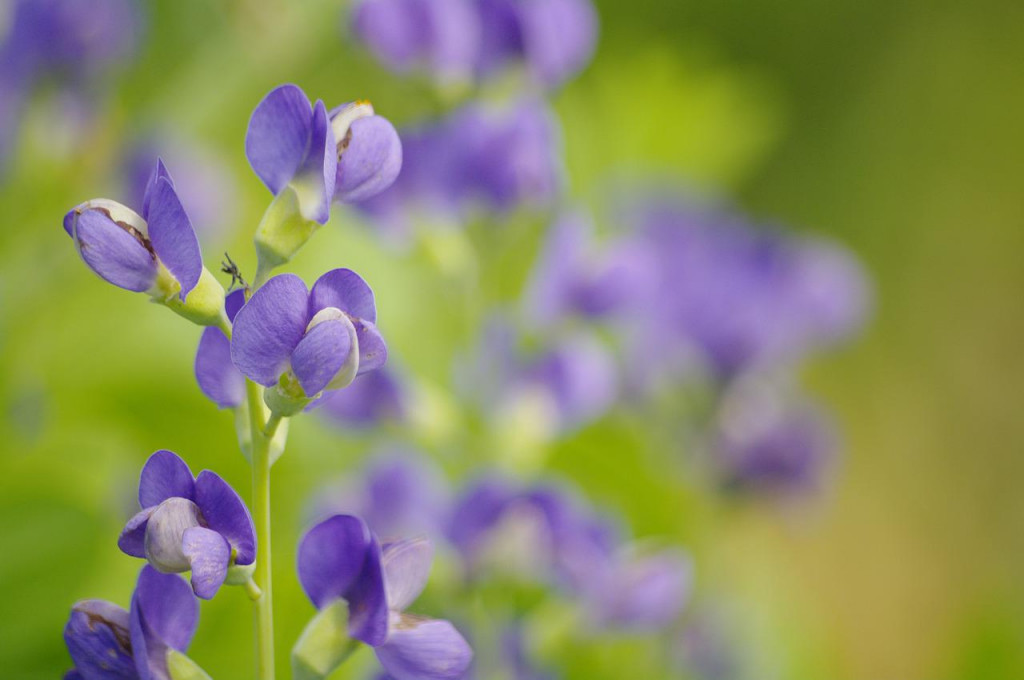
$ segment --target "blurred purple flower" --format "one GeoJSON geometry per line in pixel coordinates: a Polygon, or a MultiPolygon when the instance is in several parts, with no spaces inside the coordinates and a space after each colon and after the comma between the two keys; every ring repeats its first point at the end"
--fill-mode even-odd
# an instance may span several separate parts
{"type": "MultiPolygon", "coordinates": [[[[240,406],[245,399],[245,377],[231,362],[230,342],[222,330],[216,327],[208,327],[203,330],[197,350],[194,366],[194,371],[198,385],[205,396],[215,403],[220,408],[234,408],[240,406]]],[[[245,289],[237,289],[225,297],[225,311],[229,321],[234,321],[235,317],[245,302],[245,289]]]]}
{"type": "Polygon", "coordinates": [[[211,599],[223,583],[230,565],[252,565],[256,556],[256,534],[250,514],[241,498],[221,477],[206,469],[195,478],[185,462],[173,452],[164,450],[153,453],[142,470],[139,487],[139,504],[143,509],[127,523],[118,541],[119,548],[128,555],[146,559],[161,572],[176,573],[191,571],[192,587],[198,597],[211,599]]]}
{"type": "Polygon", "coordinates": [[[201,240],[206,243],[223,235],[235,223],[238,190],[233,174],[221,158],[195,143],[182,138],[154,135],[140,140],[128,149],[122,161],[122,175],[125,186],[125,195],[129,196],[131,204],[142,205],[151,170],[159,157],[167,158],[167,163],[178,170],[177,192],[186,211],[191,217],[201,240]]]}
{"type": "Polygon", "coordinates": [[[314,526],[301,540],[298,553],[299,578],[303,588],[319,610],[339,598],[344,599],[350,608],[349,631],[352,637],[374,647],[378,659],[390,676],[396,680],[456,680],[464,674],[472,658],[472,652],[465,640],[448,621],[431,619],[405,614],[404,610],[416,599],[427,583],[432,556],[432,547],[426,539],[408,539],[384,545],[383,549],[363,521],[351,515],[335,515],[314,526]]]}
{"type": "Polygon", "coordinates": [[[173,649],[182,652],[186,650],[198,624],[199,607],[188,586],[174,574],[162,574],[147,564],[140,573],[129,612],[111,603],[99,600],[88,600],[76,603],[64,631],[64,638],[75,667],[65,675],[65,680],[169,680],[170,676],[166,661],[167,651],[173,649]]]}
{"type": "Polygon", "coordinates": [[[424,456],[413,451],[394,450],[374,455],[359,475],[345,480],[341,485],[329,487],[319,495],[313,507],[316,516],[335,514],[351,514],[363,518],[373,533],[387,540],[395,537],[416,535],[439,536],[448,511],[448,495],[445,482],[439,470],[424,456]]]}
{"type": "Polygon", "coordinates": [[[678,549],[668,549],[651,554],[632,555],[624,552],[611,561],[603,572],[591,577],[592,588],[585,593],[591,622],[600,627],[637,632],[654,632],[670,626],[680,615],[689,598],[692,578],[692,565],[690,559],[678,549]]]}
{"type": "Polygon", "coordinates": [[[443,82],[475,76],[485,78],[512,64],[522,64],[533,80],[542,86],[555,87],[577,73],[590,61],[595,48],[598,29],[597,15],[590,0],[364,0],[356,6],[353,20],[355,32],[381,62],[395,70],[404,72],[414,68],[427,70],[443,82]]]}
{"type": "Polygon", "coordinates": [[[442,82],[461,81],[472,77],[480,49],[480,19],[472,0],[363,0],[355,5],[353,21],[355,33],[369,48],[377,59],[393,70],[404,72],[413,69],[428,70],[442,82]]]}
{"type": "Polygon", "coordinates": [[[440,221],[458,221],[466,218],[473,209],[479,207],[502,213],[524,206],[542,206],[554,201],[562,185],[560,134],[556,120],[542,102],[527,98],[508,106],[492,109],[477,105],[466,106],[442,120],[418,125],[401,131],[404,160],[402,172],[392,186],[372,199],[358,203],[357,207],[385,231],[408,235],[417,216],[440,221]]]}
{"type": "Polygon", "coordinates": [[[664,353],[647,351],[643,343],[658,347],[673,342],[693,347],[718,375],[728,377],[748,369],[792,361],[810,350],[832,343],[856,331],[865,317],[869,298],[865,276],[854,258],[836,245],[797,237],[779,231],[754,228],[737,217],[690,209],[679,203],[663,202],[644,206],[635,217],[639,237],[645,240],[656,259],[658,278],[653,294],[658,313],[650,315],[641,326],[639,355],[655,359],[664,353]]]}
{"type": "Polygon", "coordinates": [[[182,205],[166,167],[159,159],[150,176],[141,206],[141,213],[109,199],[94,199],[81,204],[67,213],[63,221],[64,229],[73,240],[82,258],[91,269],[108,282],[131,291],[142,292],[152,290],[163,270],[167,271],[180,288],[180,299],[184,300],[199,282],[203,269],[199,243],[190,220],[182,205]]]}
{"type": "Polygon", "coordinates": [[[321,276],[309,291],[299,277],[289,274],[275,276],[257,290],[236,315],[230,349],[232,361],[242,373],[254,381],[268,387],[276,385],[282,380],[286,387],[295,387],[308,399],[325,390],[339,389],[351,383],[355,376],[378,368],[385,363],[387,355],[385,343],[376,327],[376,310],[373,292],[361,277],[349,269],[335,269],[321,276]]]}
{"type": "Polygon", "coordinates": [[[328,419],[351,428],[365,429],[376,427],[384,423],[399,421],[406,417],[408,410],[406,389],[387,366],[358,377],[344,390],[327,393],[319,404],[320,408],[319,412],[328,419]]]}
{"type": "Polygon", "coordinates": [[[639,240],[622,238],[606,243],[600,251],[594,246],[593,225],[589,217],[579,211],[562,214],[551,227],[545,243],[534,267],[524,300],[525,312],[531,320],[542,325],[552,325],[575,315],[593,319],[611,317],[634,317],[645,312],[656,277],[653,257],[639,240]]]}
{"type": "Polygon", "coordinates": [[[24,105],[31,91],[44,79],[54,79],[62,89],[77,92],[80,99],[96,89],[96,80],[113,66],[124,63],[137,48],[142,21],[139,3],[135,0],[15,0],[2,10],[9,13],[6,37],[0,35],[0,172],[8,165],[12,146],[17,133],[24,105]]]}
{"type": "Polygon", "coordinates": [[[731,387],[724,397],[712,443],[713,464],[726,488],[737,492],[787,495],[813,491],[820,487],[826,470],[834,455],[837,440],[830,421],[822,410],[808,403],[791,399],[781,394],[772,386],[752,385],[752,378],[731,387]]]}
{"type": "Polygon", "coordinates": [[[590,0],[475,0],[481,13],[482,35],[479,68],[482,75],[488,75],[512,62],[521,61],[538,83],[549,87],[557,86],[581,70],[592,58],[597,41],[598,23],[596,11],[590,0]]]}

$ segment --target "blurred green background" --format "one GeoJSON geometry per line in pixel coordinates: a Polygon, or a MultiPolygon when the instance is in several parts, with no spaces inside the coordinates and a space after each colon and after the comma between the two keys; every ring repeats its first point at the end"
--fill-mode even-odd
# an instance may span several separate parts
{"type": "MultiPolygon", "coordinates": [[[[835,236],[859,253],[875,281],[878,308],[862,341],[814,362],[807,378],[813,391],[836,410],[846,439],[833,493],[797,507],[733,506],[653,468],[629,427],[611,419],[559,445],[549,465],[576,478],[596,504],[628,516],[637,535],[672,536],[695,553],[700,595],[725,601],[755,677],[803,680],[940,680],[1024,677],[1024,503],[1024,421],[1018,416],[1024,325],[1024,4],[870,0],[698,2],[678,0],[600,0],[603,36],[593,65],[557,96],[574,196],[597,204],[611,177],[664,173],[736,199],[752,215],[835,236]]],[[[16,169],[0,194],[5,229],[0,230],[0,664],[4,678],[55,678],[70,665],[60,634],[72,601],[97,596],[127,604],[139,564],[116,549],[115,537],[132,511],[138,467],[153,450],[169,447],[198,469],[214,468],[247,495],[249,471],[235,448],[230,414],[216,411],[194,385],[190,368],[199,331],[166,311],[98,281],[80,262],[59,224],[65,210],[86,198],[113,192],[106,171],[124,138],[156,125],[177,128],[223,154],[239,177],[238,235],[225,245],[246,272],[254,268],[247,240],[269,197],[246,165],[242,142],[250,110],[273,85],[292,80],[329,103],[367,97],[397,123],[438,106],[424,86],[392,77],[342,34],[342,6],[336,2],[167,0],[153,5],[139,61],[128,66],[103,111],[99,131],[70,159],[48,146],[45,119],[31,119],[19,144],[16,169]]],[[[382,249],[368,231],[342,211],[289,268],[310,279],[331,265],[356,268],[376,289],[382,328],[403,365],[440,387],[447,383],[458,311],[445,303],[446,284],[426,260],[382,249]]],[[[358,463],[368,444],[307,418],[294,423],[288,454],[274,467],[277,628],[280,661],[313,610],[295,582],[293,565],[304,500],[319,482],[358,463]]],[[[251,621],[245,596],[232,590],[205,605],[192,655],[220,680],[250,676],[251,621]]],[[[637,678],[625,652],[576,662],[573,678],[637,678]]],[[[473,461],[474,451],[441,451],[461,466],[473,461]]],[[[208,267],[218,263],[217,245],[206,250],[208,267]]]]}

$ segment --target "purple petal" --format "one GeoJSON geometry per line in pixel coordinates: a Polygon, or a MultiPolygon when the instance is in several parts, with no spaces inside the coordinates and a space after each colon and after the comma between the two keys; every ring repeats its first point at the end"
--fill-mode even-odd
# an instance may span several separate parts
{"type": "Polygon", "coordinates": [[[402,148],[397,132],[387,119],[375,115],[353,121],[350,128],[350,140],[347,146],[341,153],[338,161],[335,198],[346,203],[353,203],[366,200],[388,188],[397,178],[402,166],[402,148]]]}
{"type": "Polygon", "coordinates": [[[315,282],[309,295],[309,316],[311,317],[317,312],[329,307],[337,308],[351,316],[372,323],[376,323],[375,299],[372,290],[360,276],[350,269],[340,268],[327,272],[315,282]]]}
{"type": "Polygon", "coordinates": [[[173,185],[173,181],[162,160],[158,158],[155,166],[147,179],[145,189],[143,194],[142,211],[142,216],[148,219],[148,216],[157,184],[161,178],[165,178],[173,185]]]}
{"type": "Polygon", "coordinates": [[[669,625],[678,617],[686,602],[690,589],[692,568],[689,559],[676,552],[667,552],[623,563],[613,570],[611,577],[598,594],[597,618],[604,624],[611,624],[638,631],[655,631],[669,625]]]}
{"type": "Polygon", "coordinates": [[[422,592],[428,581],[433,555],[433,547],[428,539],[421,537],[399,541],[384,546],[382,562],[384,571],[384,579],[389,609],[400,612],[405,610],[422,592]]]}
{"type": "Polygon", "coordinates": [[[149,519],[156,507],[149,507],[139,512],[128,521],[118,540],[118,547],[125,553],[134,557],[145,558],[145,534],[149,519]]]}
{"type": "Polygon", "coordinates": [[[225,302],[225,310],[229,320],[233,322],[237,314],[246,302],[245,297],[245,290],[241,288],[226,295],[225,302]]]}
{"type": "Polygon", "coordinates": [[[386,344],[375,325],[369,322],[356,319],[355,324],[359,347],[359,366],[357,376],[380,368],[385,365],[388,356],[386,344]]]}
{"type": "Polygon", "coordinates": [[[329,393],[322,403],[322,413],[330,419],[347,426],[364,428],[373,426],[383,421],[398,420],[404,417],[406,412],[405,396],[403,388],[390,372],[383,370],[378,370],[366,375],[357,377],[347,388],[329,393]]]}
{"type": "Polygon", "coordinates": [[[241,372],[256,382],[266,386],[274,385],[282,373],[287,369],[289,357],[303,337],[308,320],[307,311],[308,291],[300,278],[291,274],[283,274],[272,278],[260,288],[238,313],[234,322],[231,349],[232,360],[241,372]]]}
{"type": "Polygon", "coordinates": [[[291,366],[306,395],[311,397],[323,391],[345,365],[352,350],[352,342],[349,326],[344,320],[334,319],[319,323],[306,333],[292,354],[291,359],[291,366]]]}
{"type": "Polygon", "coordinates": [[[181,203],[170,181],[165,176],[156,180],[147,217],[150,240],[157,255],[181,286],[180,299],[185,300],[187,295],[199,281],[203,267],[198,239],[192,224],[181,203]]]}
{"type": "Polygon", "coordinates": [[[376,538],[371,533],[371,538],[361,572],[345,596],[349,606],[349,632],[352,637],[374,647],[382,645],[388,636],[388,622],[389,614],[383,574],[381,549],[376,538]]]}
{"type": "Polygon", "coordinates": [[[205,470],[197,478],[195,486],[196,502],[206,522],[206,526],[224,537],[235,551],[235,564],[250,565],[256,558],[257,540],[254,526],[249,510],[235,490],[213,471],[205,470]]]}
{"type": "Polygon", "coordinates": [[[332,601],[345,595],[361,572],[371,537],[368,529],[361,519],[348,515],[335,515],[316,525],[301,539],[298,550],[298,573],[300,582],[307,595],[319,610],[332,601]]]}
{"type": "Polygon", "coordinates": [[[172,648],[182,652],[186,650],[198,624],[199,607],[190,587],[178,576],[171,574],[162,574],[148,564],[142,569],[132,600],[130,615],[131,642],[137,670],[142,680],[169,680],[166,662],[167,649],[172,648]]]}
{"type": "Polygon", "coordinates": [[[79,677],[88,680],[99,678],[114,680],[132,680],[137,677],[131,651],[129,613],[124,609],[106,601],[96,600],[86,600],[75,604],[64,630],[64,639],[79,677]]]}
{"type": "Polygon", "coordinates": [[[194,365],[196,379],[203,394],[221,408],[233,408],[239,406],[245,399],[245,377],[234,365],[231,360],[231,343],[220,329],[212,327],[204,328],[198,347],[194,365]]]}
{"type": "Polygon", "coordinates": [[[171,497],[178,497],[194,500],[195,489],[193,476],[187,465],[179,456],[168,450],[160,450],[151,455],[142,469],[139,487],[139,503],[142,508],[152,507],[171,497]]]}
{"type": "Polygon", "coordinates": [[[201,527],[194,527],[185,531],[182,541],[182,549],[189,561],[191,569],[191,584],[196,596],[205,599],[211,599],[223,583],[226,577],[231,555],[231,548],[223,536],[213,530],[201,527]]]}
{"type": "Polygon", "coordinates": [[[321,224],[327,223],[330,216],[330,205],[334,194],[338,165],[336,160],[335,139],[323,101],[317,100],[313,112],[310,144],[309,151],[291,183],[298,197],[300,210],[305,218],[321,224]]]}
{"type": "Polygon", "coordinates": [[[451,542],[467,561],[473,561],[491,529],[498,524],[509,505],[518,495],[503,479],[496,477],[484,478],[469,486],[455,503],[447,534],[451,542]]]}
{"type": "Polygon", "coordinates": [[[459,680],[469,667],[473,654],[467,642],[451,623],[443,620],[421,619],[403,616],[393,627],[386,643],[375,650],[378,658],[393,680],[459,680]]]}
{"type": "Polygon", "coordinates": [[[186,571],[190,568],[189,561],[182,548],[183,535],[188,529],[201,525],[201,517],[198,507],[192,501],[182,498],[171,498],[164,501],[154,510],[148,522],[145,537],[145,555],[150,564],[165,573],[178,573],[186,571]]]}
{"type": "Polygon", "coordinates": [[[556,86],[581,69],[592,58],[597,38],[597,17],[590,0],[546,0],[542,2],[521,3],[519,7],[523,44],[530,67],[539,81],[549,86],[556,86]]]}
{"type": "Polygon", "coordinates": [[[113,221],[102,211],[89,209],[79,213],[75,210],[68,214],[71,220],[75,242],[81,256],[88,266],[103,279],[119,287],[136,292],[144,292],[154,284],[158,269],[156,259],[144,243],[141,234],[129,231],[113,221]]]}
{"type": "Polygon", "coordinates": [[[269,189],[276,195],[289,183],[299,168],[306,154],[312,132],[312,108],[308,99],[300,88],[290,83],[274,89],[258,104],[251,117],[246,137],[246,154],[252,168],[269,189]]]}

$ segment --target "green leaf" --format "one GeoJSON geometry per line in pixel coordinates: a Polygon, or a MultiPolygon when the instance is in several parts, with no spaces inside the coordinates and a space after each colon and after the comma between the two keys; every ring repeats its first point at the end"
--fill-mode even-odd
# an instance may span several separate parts
{"type": "Polygon", "coordinates": [[[359,647],[359,641],[349,638],[347,630],[348,614],[346,602],[339,599],[323,609],[312,619],[303,632],[292,651],[293,680],[322,680],[342,664],[359,647]]]}
{"type": "Polygon", "coordinates": [[[172,680],[211,680],[210,676],[193,661],[190,658],[174,649],[168,649],[166,657],[169,673],[172,680]]]}

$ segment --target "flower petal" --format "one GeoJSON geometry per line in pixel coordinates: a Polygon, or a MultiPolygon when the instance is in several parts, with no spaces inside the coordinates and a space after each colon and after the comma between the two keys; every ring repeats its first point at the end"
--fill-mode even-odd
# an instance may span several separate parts
{"type": "Polygon", "coordinates": [[[141,240],[141,235],[129,231],[113,221],[108,215],[99,210],[88,209],[72,215],[73,237],[80,255],[89,267],[103,279],[119,287],[136,292],[144,292],[152,286],[157,275],[158,267],[155,257],[141,240]]]}
{"type": "Polygon", "coordinates": [[[378,646],[384,643],[388,636],[388,621],[389,615],[387,599],[385,592],[381,550],[376,538],[371,533],[371,538],[361,572],[345,596],[349,606],[349,630],[352,637],[372,646],[378,646]]]}
{"type": "Polygon", "coordinates": [[[221,408],[233,408],[238,406],[245,400],[245,376],[231,363],[230,342],[220,329],[212,327],[204,328],[197,350],[194,366],[196,379],[203,394],[221,408]]]}
{"type": "Polygon", "coordinates": [[[75,604],[64,630],[64,639],[79,677],[88,680],[99,678],[115,680],[131,680],[137,676],[131,651],[129,627],[129,613],[122,608],[103,600],[86,600],[75,604]]]}
{"type": "Polygon", "coordinates": [[[285,84],[271,91],[256,107],[249,122],[246,138],[246,154],[252,168],[269,189],[276,195],[289,183],[299,168],[307,152],[312,132],[312,108],[308,99],[300,88],[292,84],[285,84]]]}
{"type": "Polygon", "coordinates": [[[156,507],[149,507],[139,512],[129,520],[118,539],[118,547],[125,553],[134,557],[145,558],[145,534],[149,519],[156,507]]]}
{"type": "Polygon", "coordinates": [[[177,194],[168,178],[161,177],[156,180],[150,201],[147,219],[150,240],[157,255],[181,286],[180,299],[185,300],[188,293],[196,286],[203,271],[203,266],[198,238],[191,222],[183,207],[177,194]]]}
{"type": "Polygon", "coordinates": [[[326,108],[321,100],[317,100],[313,110],[310,145],[309,150],[291,183],[296,192],[303,217],[321,224],[327,223],[330,216],[330,205],[335,192],[336,175],[338,168],[334,135],[329,121],[326,108]]]}
{"type": "Polygon", "coordinates": [[[191,569],[191,582],[194,593],[199,597],[207,600],[213,597],[225,580],[231,555],[231,548],[225,538],[215,531],[202,527],[193,527],[184,532],[182,540],[182,549],[189,562],[191,569]]]}
{"type": "Polygon", "coordinates": [[[178,497],[194,500],[194,478],[186,463],[172,451],[160,450],[151,455],[142,469],[139,487],[139,502],[141,507],[146,508],[158,505],[167,498],[178,497]]]}
{"type": "Polygon", "coordinates": [[[225,310],[229,320],[233,322],[238,312],[245,305],[245,290],[241,288],[226,295],[225,302],[225,310]]]}
{"type": "Polygon", "coordinates": [[[317,279],[310,292],[308,312],[311,318],[316,312],[329,307],[334,307],[343,311],[352,316],[376,324],[376,311],[374,294],[364,279],[350,269],[340,268],[329,271],[317,279]]]}
{"type": "Polygon", "coordinates": [[[319,323],[306,333],[292,354],[291,359],[292,369],[307,396],[312,397],[326,388],[331,381],[345,365],[353,348],[352,336],[349,329],[350,324],[340,319],[333,319],[319,323]]]}
{"type": "Polygon", "coordinates": [[[376,327],[373,323],[359,319],[356,319],[355,324],[359,348],[359,363],[357,376],[380,368],[385,365],[388,356],[386,343],[376,327]]]}
{"type": "Polygon", "coordinates": [[[177,575],[161,573],[147,564],[140,574],[130,608],[130,626],[131,642],[137,670],[142,680],[169,680],[166,662],[166,654],[168,647],[184,652],[192,638],[198,623],[199,607],[190,587],[177,575]]]}
{"type": "Polygon", "coordinates": [[[196,500],[208,528],[223,536],[236,552],[235,564],[246,565],[253,563],[256,556],[257,540],[253,521],[247,507],[237,492],[213,471],[203,470],[196,480],[196,500]]]}
{"type": "Polygon", "coordinates": [[[158,158],[155,166],[148,178],[143,196],[142,212],[141,213],[144,218],[148,215],[151,205],[157,183],[162,178],[166,178],[173,185],[173,181],[162,160],[158,158]]]}
{"type": "Polygon", "coordinates": [[[202,525],[198,507],[192,501],[182,498],[169,498],[161,503],[153,512],[148,522],[145,537],[145,554],[148,561],[163,573],[185,572],[189,569],[189,561],[182,548],[182,540],[185,530],[202,525]]]}
{"type": "Polygon", "coordinates": [[[298,550],[298,573],[300,582],[307,595],[319,610],[333,600],[345,595],[361,572],[371,538],[368,528],[359,518],[349,515],[335,515],[318,524],[308,531],[300,542],[298,550]]]}
{"type": "Polygon", "coordinates": [[[405,610],[422,592],[428,581],[433,555],[433,549],[429,540],[423,537],[398,541],[384,546],[382,562],[384,571],[384,580],[389,609],[400,612],[405,610]]]}
{"type": "Polygon", "coordinates": [[[231,359],[241,372],[253,380],[265,386],[272,386],[287,368],[290,355],[303,337],[308,319],[307,312],[308,291],[300,278],[291,274],[283,274],[272,278],[260,288],[238,313],[235,319],[231,344],[231,359]]]}
{"type": "Polygon", "coordinates": [[[340,155],[338,162],[335,197],[344,203],[354,203],[368,199],[391,186],[398,176],[402,166],[402,147],[397,131],[387,119],[375,115],[355,120],[350,127],[350,140],[340,155]]]}
{"type": "Polygon", "coordinates": [[[378,658],[393,680],[459,680],[470,666],[473,654],[467,642],[451,623],[443,620],[419,619],[403,615],[394,626],[386,643],[375,650],[378,658]]]}

